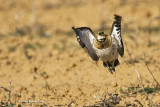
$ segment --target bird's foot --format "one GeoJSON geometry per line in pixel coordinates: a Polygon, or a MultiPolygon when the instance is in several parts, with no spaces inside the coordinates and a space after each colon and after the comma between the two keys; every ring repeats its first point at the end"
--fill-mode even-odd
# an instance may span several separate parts
{"type": "Polygon", "coordinates": [[[113,74],[115,72],[115,68],[109,67],[108,68],[109,72],[113,74]]]}

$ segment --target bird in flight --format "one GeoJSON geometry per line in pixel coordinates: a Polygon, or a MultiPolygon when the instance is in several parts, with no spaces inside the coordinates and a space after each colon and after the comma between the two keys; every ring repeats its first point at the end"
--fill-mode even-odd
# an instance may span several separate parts
{"type": "Polygon", "coordinates": [[[121,20],[122,20],[121,16],[115,15],[115,21],[113,22],[112,27],[111,34],[109,35],[105,34],[103,31],[99,31],[96,35],[89,27],[81,27],[77,28],[73,27],[71,28],[75,31],[77,39],[82,48],[86,49],[89,55],[94,61],[98,61],[99,59],[103,61],[103,66],[108,68],[109,71],[113,74],[115,71],[115,67],[121,64],[120,63],[118,59],[119,54],[122,58],[124,54],[124,48],[122,39],[121,34],[121,20]]]}

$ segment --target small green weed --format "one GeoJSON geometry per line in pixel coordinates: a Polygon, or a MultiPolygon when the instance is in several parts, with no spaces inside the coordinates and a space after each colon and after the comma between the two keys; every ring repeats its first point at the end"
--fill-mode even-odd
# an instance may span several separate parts
{"type": "Polygon", "coordinates": [[[139,92],[140,93],[144,91],[148,94],[157,93],[155,92],[159,91],[159,88],[155,87],[156,88],[152,88],[148,86],[143,88],[145,89],[144,90],[139,87],[130,87],[125,90],[124,91],[121,87],[119,91],[122,93],[138,93],[139,92]]]}
{"type": "Polygon", "coordinates": [[[148,47],[151,47],[156,45],[156,43],[155,42],[151,42],[151,40],[148,44],[148,47]]]}
{"type": "Polygon", "coordinates": [[[36,48],[33,44],[29,43],[28,43],[24,45],[24,49],[31,49],[35,50],[36,48]]]}
{"type": "Polygon", "coordinates": [[[17,48],[17,46],[9,46],[8,49],[9,52],[15,52],[17,48]]]}
{"type": "MultiPolygon", "coordinates": [[[[148,86],[144,88],[145,92],[148,94],[157,93],[155,92],[159,91],[159,88],[152,88],[148,86]]],[[[143,92],[142,88],[139,92],[143,92]]]]}
{"type": "Polygon", "coordinates": [[[43,48],[45,46],[39,43],[36,43],[36,46],[39,48],[43,48]]]}
{"type": "Polygon", "coordinates": [[[17,104],[10,102],[1,102],[0,105],[0,107],[15,107],[13,106],[17,104]]]}
{"type": "Polygon", "coordinates": [[[53,48],[59,50],[59,51],[63,51],[67,48],[63,45],[63,46],[56,45],[58,44],[53,44],[53,48]]]}

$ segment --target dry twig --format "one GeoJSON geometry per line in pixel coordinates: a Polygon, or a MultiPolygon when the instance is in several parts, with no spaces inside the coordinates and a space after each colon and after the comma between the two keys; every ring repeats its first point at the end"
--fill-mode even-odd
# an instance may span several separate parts
{"type": "Polygon", "coordinates": [[[127,43],[125,41],[126,49],[126,50],[129,56],[130,60],[130,62],[134,64],[133,60],[131,56],[131,54],[128,49],[127,43]]]}
{"type": "Polygon", "coordinates": [[[136,102],[139,104],[140,104],[141,107],[142,107],[144,106],[140,103],[141,102],[136,99],[133,101],[136,102]]]}
{"type": "Polygon", "coordinates": [[[104,98],[101,98],[100,101],[99,101],[92,105],[86,106],[84,107],[113,107],[120,103],[120,99],[121,100],[118,94],[114,93],[116,94],[110,94],[109,95],[107,91],[104,95],[104,98]],[[110,98],[106,98],[108,94],[109,97],[110,98]]]}
{"type": "Polygon", "coordinates": [[[4,89],[6,91],[10,91],[6,88],[1,86],[0,88],[4,89]]]}
{"type": "MultiPolygon", "coordinates": [[[[12,103],[11,102],[11,94],[17,95],[20,96],[22,95],[19,93],[13,92],[12,94],[11,89],[11,85],[12,79],[10,79],[9,86],[9,88],[8,89],[2,86],[0,88],[5,89],[3,90],[8,91],[8,102],[12,103]]],[[[0,105],[0,107],[1,107],[1,106],[0,105]]]]}
{"type": "Polygon", "coordinates": [[[48,89],[49,87],[47,82],[45,78],[45,83],[46,95],[46,106],[48,106],[48,89]]]}
{"type": "Polygon", "coordinates": [[[144,58],[145,64],[149,72],[153,78],[155,82],[156,82],[159,87],[160,85],[154,76],[149,68],[147,63],[145,54],[144,53],[144,58]]]}
{"type": "Polygon", "coordinates": [[[8,91],[9,89],[8,97],[8,101],[11,102],[10,100],[11,90],[11,85],[12,79],[10,79],[9,87],[8,91]]]}
{"type": "Polygon", "coordinates": [[[145,91],[144,87],[140,78],[139,72],[135,69],[136,74],[137,72],[137,76],[139,80],[139,81],[144,93],[145,94],[147,99],[148,99],[150,104],[153,105],[151,100],[149,99],[148,95],[145,91]]]}

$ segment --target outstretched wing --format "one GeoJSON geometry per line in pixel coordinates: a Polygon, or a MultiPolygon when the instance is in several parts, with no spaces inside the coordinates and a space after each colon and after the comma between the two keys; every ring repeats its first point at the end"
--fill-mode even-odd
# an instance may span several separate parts
{"type": "Polygon", "coordinates": [[[121,16],[115,15],[115,21],[113,22],[111,34],[112,38],[116,38],[115,39],[118,45],[118,49],[117,50],[121,57],[123,57],[124,53],[124,48],[122,39],[121,34],[121,18],[122,20],[121,16]]]}
{"type": "Polygon", "coordinates": [[[77,28],[72,27],[72,28],[75,32],[76,34],[77,40],[81,46],[82,48],[86,48],[90,56],[94,61],[98,61],[98,59],[99,59],[94,50],[93,47],[94,34],[92,30],[91,29],[87,27],[83,27],[77,28]]]}

